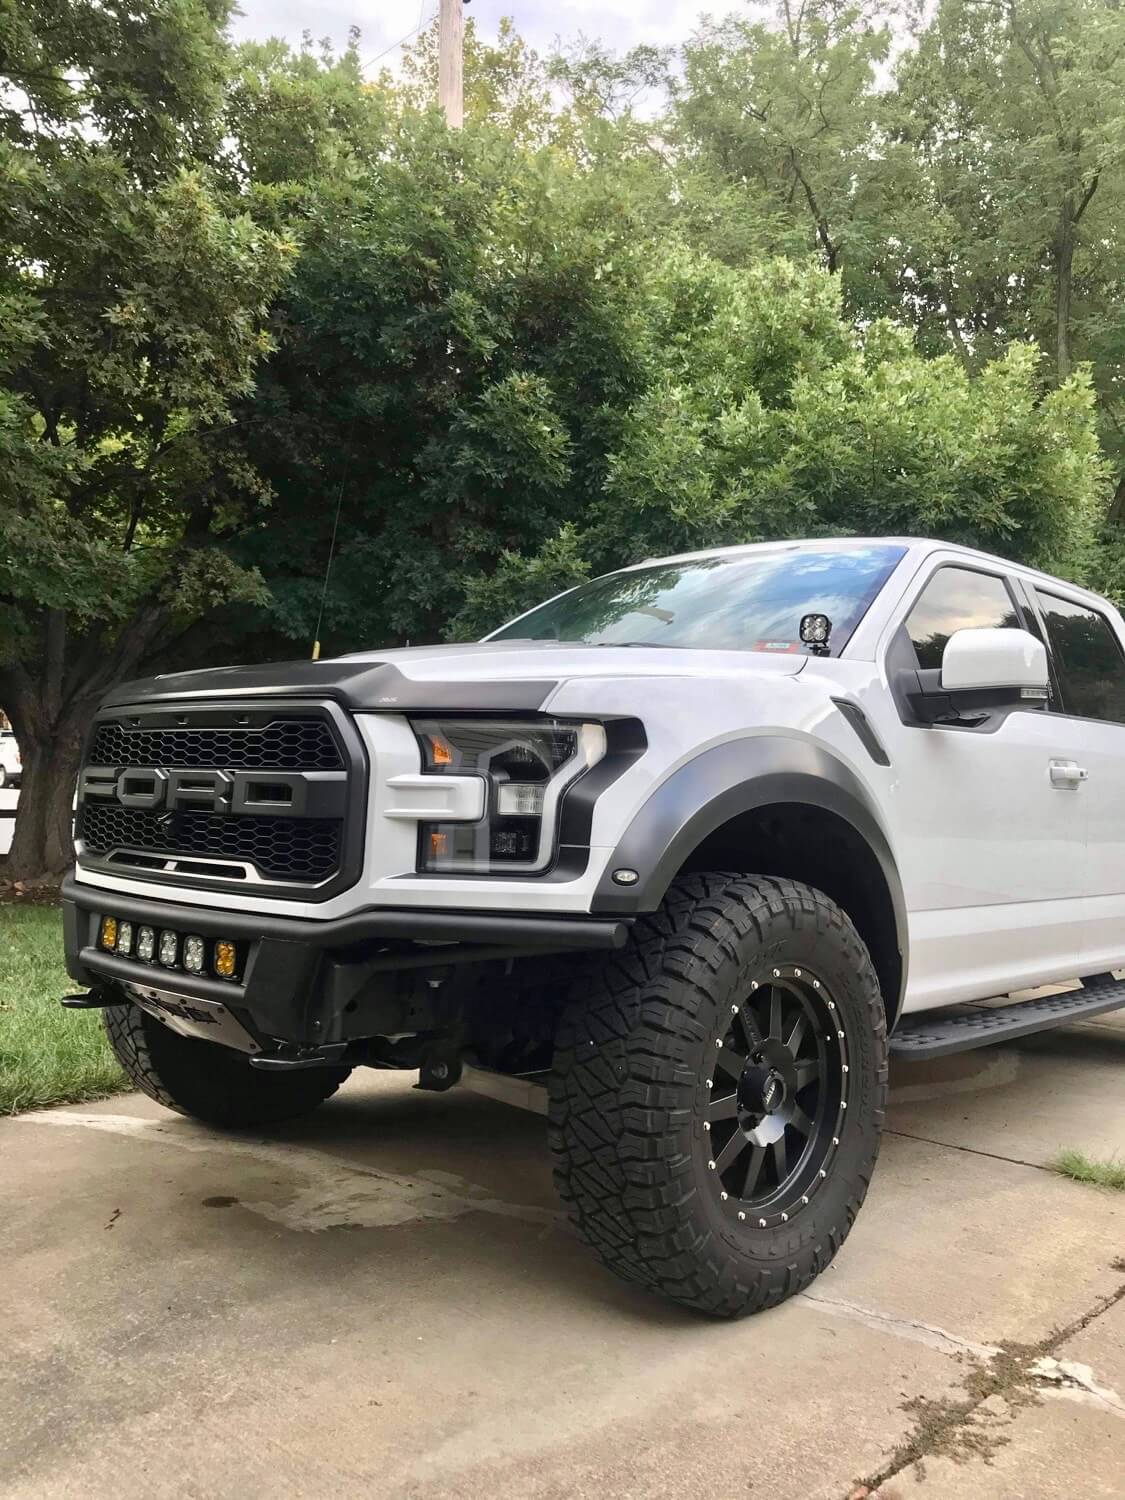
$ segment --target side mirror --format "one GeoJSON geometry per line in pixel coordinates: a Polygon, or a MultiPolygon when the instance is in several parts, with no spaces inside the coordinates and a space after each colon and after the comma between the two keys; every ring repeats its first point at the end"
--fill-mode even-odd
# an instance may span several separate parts
{"type": "Polygon", "coordinates": [[[984,722],[990,711],[1008,706],[1041,707],[1047,703],[1049,677],[1046,650],[1041,641],[1023,629],[993,628],[970,628],[953,632],[944,648],[941,668],[901,673],[901,686],[914,712],[922,723],[959,723],[967,727],[984,722]]]}
{"type": "MultiPolygon", "coordinates": [[[[957,630],[949,639],[943,651],[941,674],[941,689],[950,693],[1018,690],[1017,696],[1045,700],[1047,695],[1048,673],[1046,651],[1042,642],[1023,629],[993,628],[957,630]]],[[[1000,697],[999,702],[1009,701],[1006,697],[1000,697]]]]}

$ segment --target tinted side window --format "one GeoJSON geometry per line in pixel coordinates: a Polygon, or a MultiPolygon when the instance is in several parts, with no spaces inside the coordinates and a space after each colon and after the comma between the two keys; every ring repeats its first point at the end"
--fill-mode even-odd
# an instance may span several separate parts
{"type": "Polygon", "coordinates": [[[1044,615],[1061,691],[1063,711],[1077,716],[1125,723],[1125,660],[1115,635],[1105,617],[1096,611],[1038,590],[1037,596],[1044,615]]]}
{"type": "Polygon", "coordinates": [[[1006,583],[1000,577],[952,566],[940,568],[932,577],[912,609],[906,621],[907,630],[922,669],[940,668],[944,648],[950,636],[959,629],[993,627],[1020,628],[1020,621],[1006,583]]]}

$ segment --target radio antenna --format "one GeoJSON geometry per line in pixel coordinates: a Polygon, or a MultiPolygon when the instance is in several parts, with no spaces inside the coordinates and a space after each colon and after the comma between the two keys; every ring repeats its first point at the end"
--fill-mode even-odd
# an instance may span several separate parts
{"type": "Polygon", "coordinates": [[[314,636],[311,654],[311,660],[315,662],[320,658],[320,634],[336,545],[344,490],[347,478],[350,461],[351,445],[350,439],[354,424],[354,419],[349,430],[348,454],[342,474],[336,503],[334,521],[314,636]]]}

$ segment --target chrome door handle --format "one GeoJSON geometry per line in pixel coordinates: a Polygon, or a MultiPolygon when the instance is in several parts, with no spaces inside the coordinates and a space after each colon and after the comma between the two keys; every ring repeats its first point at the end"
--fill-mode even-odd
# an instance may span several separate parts
{"type": "Polygon", "coordinates": [[[1088,779],[1088,771],[1073,761],[1053,760],[1049,762],[1050,781],[1053,787],[1064,789],[1077,789],[1080,783],[1088,779]]]}

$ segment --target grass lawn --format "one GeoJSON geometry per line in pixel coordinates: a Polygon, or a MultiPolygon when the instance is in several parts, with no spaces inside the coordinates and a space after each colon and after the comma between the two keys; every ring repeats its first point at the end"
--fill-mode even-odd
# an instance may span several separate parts
{"type": "Polygon", "coordinates": [[[59,1007],[59,998],[76,988],[63,967],[61,914],[55,907],[0,905],[0,1115],[63,1102],[82,1102],[129,1087],[113,1057],[96,1013],[68,1012],[59,1007]]]}

